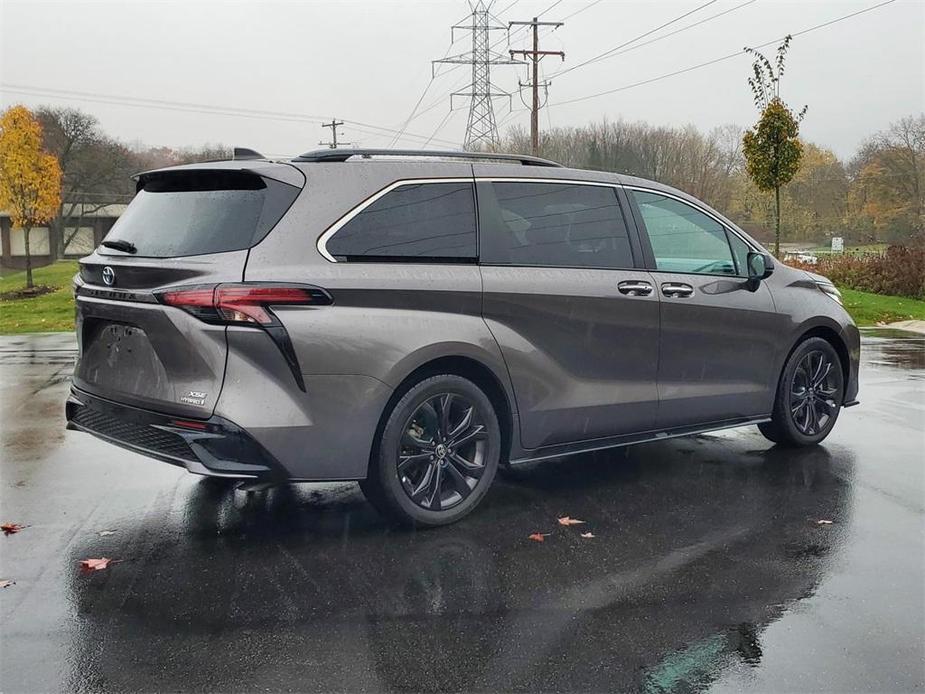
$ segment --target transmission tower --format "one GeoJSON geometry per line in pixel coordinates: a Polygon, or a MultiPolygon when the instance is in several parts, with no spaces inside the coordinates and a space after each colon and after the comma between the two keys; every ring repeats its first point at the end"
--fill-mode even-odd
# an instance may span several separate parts
{"type": "Polygon", "coordinates": [[[493,51],[490,44],[491,31],[507,30],[506,26],[492,24],[493,18],[490,12],[491,1],[476,0],[470,2],[471,12],[471,24],[454,25],[451,29],[451,38],[455,41],[455,31],[471,31],[472,48],[469,52],[433,61],[434,66],[439,63],[471,64],[472,80],[467,90],[450,94],[452,110],[454,97],[466,97],[470,99],[469,114],[464,144],[466,150],[496,147],[500,141],[492,101],[499,97],[510,97],[509,93],[499,89],[491,83],[490,70],[492,65],[524,64],[522,62],[493,51]]]}

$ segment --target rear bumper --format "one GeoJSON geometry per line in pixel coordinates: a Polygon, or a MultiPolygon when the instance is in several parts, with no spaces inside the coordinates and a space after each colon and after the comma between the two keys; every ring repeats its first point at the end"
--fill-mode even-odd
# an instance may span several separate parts
{"type": "Polygon", "coordinates": [[[246,432],[231,421],[219,416],[213,416],[206,420],[187,420],[109,401],[72,388],[66,407],[67,429],[87,432],[106,441],[149,457],[185,468],[191,472],[202,475],[248,479],[286,479],[289,475],[273,456],[246,432]]]}

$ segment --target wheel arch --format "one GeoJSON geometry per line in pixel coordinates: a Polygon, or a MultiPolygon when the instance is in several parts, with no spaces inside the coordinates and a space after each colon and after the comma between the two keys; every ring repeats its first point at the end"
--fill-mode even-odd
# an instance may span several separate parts
{"type": "Polygon", "coordinates": [[[814,326],[805,327],[791,346],[782,363],[778,379],[782,378],[784,369],[794,351],[806,340],[814,337],[818,337],[830,343],[835,350],[840,360],[844,386],[843,398],[847,393],[850,376],[851,363],[849,350],[845,341],[839,331],[828,325],[819,324],[814,326]]]}
{"type": "Polygon", "coordinates": [[[379,418],[370,451],[370,462],[378,446],[389,414],[400,399],[417,383],[429,377],[440,374],[456,375],[470,380],[484,392],[494,407],[499,420],[501,432],[501,463],[505,462],[511,450],[514,427],[514,412],[512,398],[495,371],[483,362],[471,356],[458,354],[435,357],[417,366],[400,381],[383,408],[379,418]]]}

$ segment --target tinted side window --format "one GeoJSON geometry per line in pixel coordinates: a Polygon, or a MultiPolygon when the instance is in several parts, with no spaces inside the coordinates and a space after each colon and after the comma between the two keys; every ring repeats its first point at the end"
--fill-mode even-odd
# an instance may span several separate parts
{"type": "Polygon", "coordinates": [[[657,269],[671,272],[736,275],[736,268],[724,228],[717,221],[689,205],[669,197],[649,192],[634,191],[635,198],[640,208],[647,233],[655,256],[657,269]]]}
{"type": "Polygon", "coordinates": [[[481,258],[483,262],[515,265],[610,268],[633,268],[633,260],[628,234],[615,191],[612,187],[562,183],[487,182],[478,184],[481,237],[481,258]]]}
{"type": "Polygon", "coordinates": [[[463,259],[474,260],[477,256],[477,243],[473,184],[466,182],[449,182],[401,185],[368,206],[336,232],[327,242],[326,248],[331,255],[359,260],[390,259],[416,260],[439,259],[463,259]]]}

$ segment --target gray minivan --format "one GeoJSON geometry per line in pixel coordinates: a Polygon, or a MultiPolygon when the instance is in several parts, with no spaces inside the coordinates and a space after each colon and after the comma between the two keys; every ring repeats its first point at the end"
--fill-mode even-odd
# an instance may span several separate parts
{"type": "Polygon", "coordinates": [[[753,424],[779,445],[813,445],[828,436],[842,408],[857,403],[859,334],[832,283],[820,276],[777,264],[760,245],[714,209],[678,190],[636,177],[572,169],[533,157],[479,153],[348,149],[313,152],[285,161],[270,161],[254,153],[229,161],[173,167],[139,174],[135,199],[93,254],[82,259],[75,283],[79,356],[67,405],[68,427],[206,476],[275,481],[357,480],[374,506],[399,520],[425,526],[454,522],[480,503],[500,466],[682,435],[753,424]]]}

